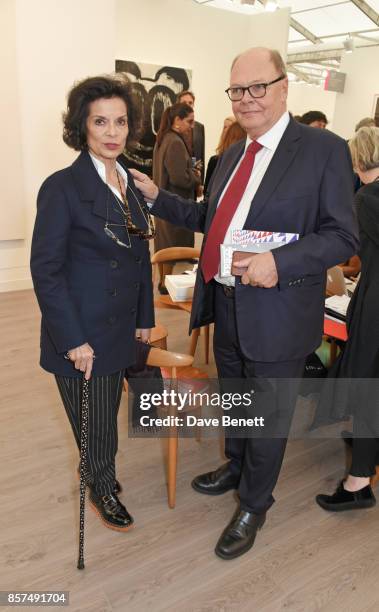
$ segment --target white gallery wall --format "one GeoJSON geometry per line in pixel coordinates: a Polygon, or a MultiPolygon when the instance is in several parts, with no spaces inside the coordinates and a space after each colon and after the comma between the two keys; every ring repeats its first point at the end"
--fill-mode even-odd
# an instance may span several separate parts
{"type": "MultiPolygon", "coordinates": [[[[1,218],[22,193],[22,221],[25,225],[24,240],[0,240],[0,291],[28,288],[32,286],[29,269],[30,244],[36,209],[36,196],[40,185],[48,175],[72,162],[76,155],[62,141],[62,112],[65,106],[66,93],[74,81],[96,73],[109,72],[114,69],[115,45],[115,13],[114,0],[52,0],[0,0],[2,18],[4,4],[10,4],[14,13],[13,29],[8,29],[7,38],[0,39],[0,52],[4,45],[15,50],[12,58],[2,53],[2,70],[4,62],[8,61],[7,74],[11,65],[16,79],[16,84],[11,81],[13,97],[8,103],[10,110],[5,125],[12,135],[7,137],[11,155],[2,146],[3,156],[0,166],[7,180],[2,182],[0,200],[1,218]],[[12,144],[17,144],[20,159],[16,163],[12,144]]],[[[12,24],[8,12],[8,24],[12,24]]]]}
{"type": "Polygon", "coordinates": [[[0,219],[0,246],[5,239],[17,241],[24,238],[25,234],[23,170],[22,164],[19,89],[17,74],[16,21],[16,8],[13,0],[1,0],[0,5],[0,46],[2,89],[0,100],[0,115],[2,119],[2,146],[0,152],[0,174],[1,194],[0,219]],[[9,167],[13,168],[13,174],[9,176],[9,167]]]}
{"type": "Polygon", "coordinates": [[[360,119],[369,116],[373,117],[374,103],[374,98],[379,95],[379,47],[367,47],[365,48],[356,48],[353,53],[343,55],[341,63],[341,71],[347,73],[345,86],[345,90],[343,94],[337,94],[335,109],[335,116],[333,124],[335,130],[338,134],[347,139],[351,137],[354,133],[354,128],[360,119]]]}
{"type": "Polygon", "coordinates": [[[288,104],[288,108],[293,115],[302,115],[306,112],[312,110],[322,111],[326,116],[329,122],[328,125],[328,129],[334,131],[334,123],[333,123],[336,99],[336,92],[326,91],[320,87],[313,85],[289,83],[288,104]]]}
{"type": "Polygon", "coordinates": [[[0,15],[7,18],[4,35],[0,41],[2,63],[7,62],[6,75],[14,74],[7,103],[11,110],[13,155],[6,155],[0,166],[7,180],[7,188],[2,188],[0,203],[2,214],[17,200],[21,202],[20,239],[0,240],[0,292],[32,287],[29,269],[30,244],[36,209],[36,194],[45,177],[72,162],[76,154],[65,146],[61,138],[62,128],[61,116],[65,106],[66,93],[74,81],[90,75],[114,71],[114,59],[126,59],[191,68],[193,72],[193,87],[197,95],[197,118],[206,125],[206,155],[212,154],[217,144],[224,117],[230,114],[230,104],[224,91],[228,84],[230,64],[235,55],[250,46],[259,44],[275,47],[285,55],[288,35],[289,9],[272,14],[249,17],[198,5],[189,0],[74,0],[1,0],[0,7],[7,7],[0,15]]]}

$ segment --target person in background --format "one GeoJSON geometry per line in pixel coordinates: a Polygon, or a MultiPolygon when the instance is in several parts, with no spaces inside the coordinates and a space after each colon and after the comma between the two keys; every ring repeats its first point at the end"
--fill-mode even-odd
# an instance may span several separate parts
{"type": "Polygon", "coordinates": [[[325,129],[328,123],[328,121],[324,113],[320,111],[309,111],[300,117],[300,122],[311,127],[325,129]]]}
{"type": "Polygon", "coordinates": [[[358,122],[355,127],[355,132],[359,132],[357,131],[362,127],[376,127],[376,124],[374,119],[370,117],[365,117],[358,122]]]}
{"type": "MultiPolygon", "coordinates": [[[[362,127],[356,134],[349,144],[351,151],[354,169],[359,175],[364,186],[355,194],[361,244],[360,253],[362,267],[359,281],[350,303],[347,315],[348,339],[344,349],[330,373],[332,378],[347,379],[379,379],[379,326],[378,322],[379,302],[379,127],[362,127]]],[[[354,414],[354,435],[352,441],[352,463],[347,478],[340,482],[334,494],[330,495],[322,494],[317,495],[316,501],[324,510],[339,511],[371,507],[375,505],[375,498],[370,485],[370,477],[375,474],[379,451],[379,422],[377,406],[377,396],[371,393],[366,398],[366,385],[359,384],[357,396],[348,393],[345,404],[335,401],[330,409],[333,417],[339,420],[348,415],[354,414]]],[[[371,382],[366,381],[367,387],[371,387],[371,382]]]]}
{"type": "MultiPolygon", "coordinates": [[[[164,111],[157,136],[153,154],[153,179],[159,187],[168,191],[186,198],[192,198],[197,187],[201,182],[200,170],[192,166],[192,159],[187,147],[185,136],[192,131],[194,122],[194,114],[192,106],[182,103],[176,103],[164,111]]],[[[154,242],[155,251],[174,246],[189,247],[194,247],[194,232],[185,228],[179,228],[164,220],[156,219],[156,234],[154,242]]],[[[173,264],[160,264],[159,269],[160,276],[158,289],[161,294],[168,294],[164,283],[165,276],[172,273],[173,264]]]]}
{"type": "MultiPolygon", "coordinates": [[[[204,180],[205,156],[205,132],[203,124],[195,120],[192,131],[189,132],[184,135],[191,157],[195,158],[195,162],[200,170],[201,172],[201,185],[204,180]]],[[[177,102],[189,105],[195,113],[195,96],[193,92],[188,90],[186,90],[177,95],[177,102]]],[[[200,187],[197,190],[197,195],[201,195],[202,191],[200,187]]]]}
{"type": "Polygon", "coordinates": [[[204,192],[206,193],[212,175],[215,169],[220,156],[233,144],[245,138],[246,138],[246,133],[237,121],[233,121],[226,129],[224,127],[219,144],[216,150],[216,154],[210,158],[208,162],[204,184],[204,192]]]}
{"type": "MultiPolygon", "coordinates": [[[[358,122],[355,127],[355,133],[357,133],[360,128],[363,127],[375,127],[376,125],[375,121],[373,118],[369,117],[365,117],[358,122]]],[[[357,192],[362,186],[363,185],[358,174],[354,172],[354,191],[357,192]]]]}
{"type": "Polygon", "coordinates": [[[54,375],[77,445],[80,446],[83,377],[89,381],[89,410],[86,473],[90,503],[105,525],[113,530],[126,531],[133,525],[133,519],[119,499],[121,487],[115,476],[115,458],[117,451],[117,420],[125,369],[133,365],[136,358],[136,336],[147,342],[154,323],[154,316],[151,265],[148,244],[154,229],[144,201],[123,161],[122,155],[127,139],[136,135],[137,124],[129,86],[111,77],[100,76],[86,79],[76,84],[69,93],[64,122],[63,140],[71,148],[80,153],[72,165],[51,175],[41,186],[37,201],[37,212],[31,248],[31,270],[35,291],[42,315],[40,366],[54,375]]]}

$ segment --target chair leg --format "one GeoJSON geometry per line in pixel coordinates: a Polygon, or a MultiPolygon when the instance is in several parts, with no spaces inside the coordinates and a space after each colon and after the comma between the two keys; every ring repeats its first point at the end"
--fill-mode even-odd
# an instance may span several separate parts
{"type": "MultiPolygon", "coordinates": [[[[201,441],[201,428],[198,424],[196,427],[196,433],[195,438],[198,443],[202,442],[201,441]]],[[[198,418],[201,418],[202,416],[202,409],[201,404],[198,409],[198,418]]]]}
{"type": "Polygon", "coordinates": [[[192,330],[190,341],[190,348],[189,352],[191,356],[194,356],[196,351],[197,343],[199,336],[200,332],[200,328],[197,328],[192,330]]]}
{"type": "Polygon", "coordinates": [[[375,475],[371,477],[371,486],[375,486],[378,483],[379,479],[379,466],[376,466],[376,473],[375,475]]]}
{"type": "Polygon", "coordinates": [[[177,461],[178,439],[177,430],[175,427],[170,429],[170,436],[168,439],[168,475],[167,479],[168,493],[168,505],[171,510],[175,507],[176,499],[176,488],[177,466],[177,461]]]}

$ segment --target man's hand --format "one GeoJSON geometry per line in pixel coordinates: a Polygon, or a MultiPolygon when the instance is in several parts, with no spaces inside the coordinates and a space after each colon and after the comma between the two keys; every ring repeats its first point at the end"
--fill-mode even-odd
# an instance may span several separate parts
{"type": "Polygon", "coordinates": [[[143,328],[141,329],[136,329],[136,332],[135,337],[143,342],[149,344],[150,340],[151,333],[151,329],[149,328],[145,329],[143,328]]]}
{"type": "Polygon", "coordinates": [[[244,268],[248,266],[247,271],[241,276],[241,281],[243,285],[251,284],[249,285],[265,288],[271,288],[277,285],[278,281],[278,274],[274,258],[271,252],[255,254],[240,261],[233,264],[239,268],[244,268]]]}
{"type": "Polygon", "coordinates": [[[91,346],[87,343],[73,349],[70,349],[67,353],[68,357],[74,364],[75,368],[85,373],[85,379],[88,380],[90,379],[93,365],[94,355],[94,351],[91,346]]]}
{"type": "Polygon", "coordinates": [[[154,202],[158,195],[159,191],[158,187],[155,184],[146,174],[142,173],[135,169],[129,169],[129,171],[132,175],[134,179],[137,188],[143,195],[145,199],[150,202],[154,202]]]}

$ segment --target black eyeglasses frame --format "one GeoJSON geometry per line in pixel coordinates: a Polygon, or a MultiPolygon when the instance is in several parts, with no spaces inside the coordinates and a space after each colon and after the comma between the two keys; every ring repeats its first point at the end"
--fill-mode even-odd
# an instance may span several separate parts
{"type": "Polygon", "coordinates": [[[267,87],[280,81],[286,78],[286,74],[283,74],[271,81],[266,83],[254,83],[246,87],[228,87],[225,91],[229,98],[233,102],[237,102],[242,100],[247,90],[250,96],[250,97],[254,99],[258,99],[262,98],[266,95],[267,91],[267,87]],[[250,90],[254,85],[254,87],[259,86],[264,87],[264,91],[263,95],[257,96],[252,94],[250,90]],[[242,96],[237,99],[230,96],[230,90],[237,89],[242,90],[242,96]]]}

